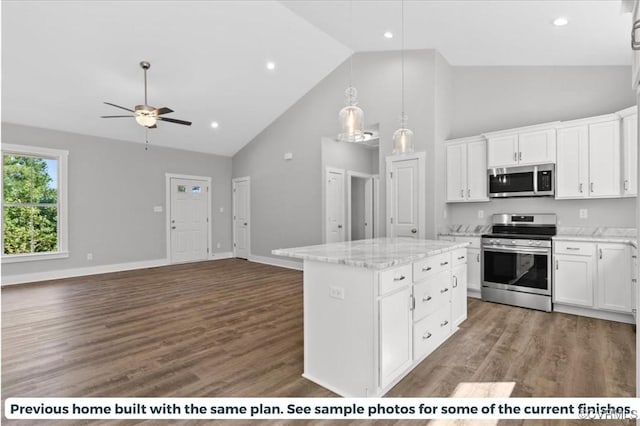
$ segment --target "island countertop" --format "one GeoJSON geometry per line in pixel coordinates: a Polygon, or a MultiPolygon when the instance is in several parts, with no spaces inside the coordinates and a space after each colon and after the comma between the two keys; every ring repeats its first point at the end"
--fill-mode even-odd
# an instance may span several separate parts
{"type": "Polygon", "coordinates": [[[325,244],[293,248],[274,249],[271,254],[307,260],[375,269],[383,269],[398,265],[410,263],[417,260],[468,246],[469,242],[453,242],[434,240],[423,240],[408,238],[377,238],[371,239],[325,244]]]}

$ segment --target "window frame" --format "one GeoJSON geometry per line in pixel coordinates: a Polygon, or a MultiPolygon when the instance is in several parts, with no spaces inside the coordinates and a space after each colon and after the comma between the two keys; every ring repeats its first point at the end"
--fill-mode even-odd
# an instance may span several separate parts
{"type": "Polygon", "coordinates": [[[3,249],[1,253],[1,264],[65,258],[69,257],[68,240],[68,151],[27,145],[8,144],[2,143],[1,152],[3,157],[2,170],[2,174],[0,177],[0,186],[3,192],[2,208],[4,211],[4,155],[11,154],[54,159],[58,161],[57,173],[58,195],[57,209],[58,209],[57,237],[58,237],[57,251],[53,252],[16,254],[10,255],[4,254],[4,215],[3,213],[2,229],[0,240],[3,249]]]}

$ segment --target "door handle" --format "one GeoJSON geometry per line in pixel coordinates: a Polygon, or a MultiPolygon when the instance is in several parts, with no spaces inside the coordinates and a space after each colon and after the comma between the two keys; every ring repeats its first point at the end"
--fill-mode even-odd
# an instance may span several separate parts
{"type": "Polygon", "coordinates": [[[414,229],[411,229],[411,233],[416,234],[417,233],[417,229],[416,228],[412,228],[414,229]]]}
{"type": "Polygon", "coordinates": [[[342,229],[342,225],[338,225],[338,229],[342,229]]]}
{"type": "Polygon", "coordinates": [[[176,229],[176,226],[172,226],[171,229],[176,229]]]}
{"type": "Polygon", "coordinates": [[[522,154],[523,153],[519,152],[519,161],[523,160],[522,159],[522,154]]]}
{"type": "Polygon", "coordinates": [[[447,288],[445,288],[441,290],[440,293],[442,293],[442,294],[447,292],[450,290],[447,288]]]}
{"type": "Polygon", "coordinates": [[[603,259],[603,250],[601,249],[599,249],[599,259],[603,259]]]}
{"type": "Polygon", "coordinates": [[[579,185],[579,192],[582,193],[583,193],[583,185],[581,182],[579,185]]]}
{"type": "Polygon", "coordinates": [[[432,298],[431,296],[427,295],[428,296],[424,296],[422,300],[425,302],[427,302],[431,300],[432,298]]]}
{"type": "Polygon", "coordinates": [[[244,222],[244,226],[247,226],[249,224],[246,222],[244,222]]]}
{"type": "Polygon", "coordinates": [[[461,189],[460,192],[461,193],[460,197],[463,198],[464,198],[464,189],[461,189]]]}
{"type": "Polygon", "coordinates": [[[559,262],[560,261],[556,260],[556,270],[560,269],[559,268],[559,262]]]}
{"type": "Polygon", "coordinates": [[[453,276],[454,280],[453,288],[457,288],[458,284],[458,280],[457,276],[453,276]]]}
{"type": "Polygon", "coordinates": [[[590,191],[593,192],[594,192],[594,184],[592,181],[590,184],[590,191]]]}
{"type": "Polygon", "coordinates": [[[400,277],[392,279],[395,281],[401,281],[405,279],[406,277],[403,275],[400,276],[400,277]]]}
{"type": "Polygon", "coordinates": [[[477,259],[478,264],[480,261],[480,254],[478,253],[476,257],[477,259]]]}
{"type": "Polygon", "coordinates": [[[629,181],[628,180],[624,180],[624,189],[625,191],[629,189],[629,184],[628,186],[629,181]]]}
{"type": "Polygon", "coordinates": [[[514,152],[514,161],[517,161],[517,152],[514,152]]]}
{"type": "Polygon", "coordinates": [[[441,326],[442,327],[443,327],[449,324],[448,320],[445,320],[444,322],[440,324],[441,326]]]}

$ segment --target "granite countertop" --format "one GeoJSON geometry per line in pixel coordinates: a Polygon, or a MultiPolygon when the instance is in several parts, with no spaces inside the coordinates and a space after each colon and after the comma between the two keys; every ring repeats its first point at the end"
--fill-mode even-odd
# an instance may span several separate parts
{"type": "Polygon", "coordinates": [[[556,240],[592,242],[619,243],[629,244],[637,249],[637,236],[635,228],[614,228],[604,227],[592,228],[570,227],[559,227],[557,235],[553,238],[556,240]]]}
{"type": "Polygon", "coordinates": [[[465,242],[452,242],[433,240],[419,240],[408,238],[378,238],[372,239],[343,242],[303,247],[278,249],[273,250],[271,254],[307,260],[324,262],[375,269],[382,269],[398,265],[406,264],[417,260],[459,248],[464,248],[470,244],[465,242]]]}
{"type": "Polygon", "coordinates": [[[480,237],[481,235],[491,233],[492,225],[450,225],[447,227],[439,229],[438,235],[443,236],[455,236],[476,237],[480,237]]]}

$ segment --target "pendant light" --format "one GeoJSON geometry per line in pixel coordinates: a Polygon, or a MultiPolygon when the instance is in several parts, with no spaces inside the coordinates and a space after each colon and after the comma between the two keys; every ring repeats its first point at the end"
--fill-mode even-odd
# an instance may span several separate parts
{"type": "MultiPolygon", "coordinates": [[[[338,136],[338,140],[346,142],[360,142],[364,141],[363,120],[363,112],[361,108],[357,106],[357,91],[352,83],[353,71],[353,52],[350,58],[349,87],[345,90],[346,102],[346,106],[340,110],[339,114],[340,132],[338,136]]],[[[350,31],[351,43],[353,46],[353,28],[352,1],[350,1],[349,6],[350,31]]]]}
{"type": "Polygon", "coordinates": [[[401,0],[401,7],[402,11],[401,16],[402,21],[401,24],[401,71],[402,75],[401,80],[401,104],[402,110],[400,120],[400,127],[393,133],[393,154],[402,154],[411,153],[414,151],[413,138],[413,131],[407,128],[407,117],[405,113],[404,86],[404,7],[404,0],[401,0]]]}

